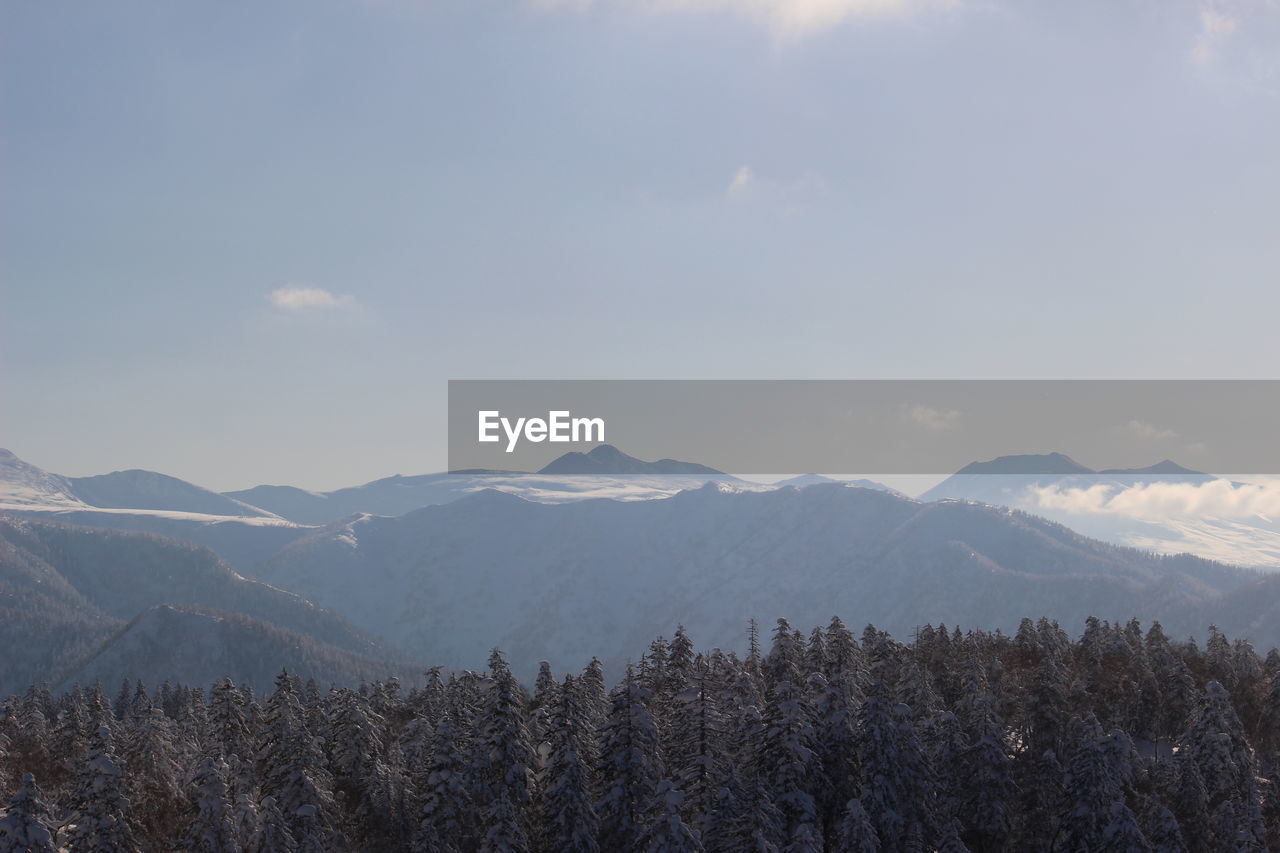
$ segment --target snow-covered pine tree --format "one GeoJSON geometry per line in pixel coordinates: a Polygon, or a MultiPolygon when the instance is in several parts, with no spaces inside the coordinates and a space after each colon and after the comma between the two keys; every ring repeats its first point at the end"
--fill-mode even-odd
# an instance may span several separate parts
{"type": "Polygon", "coordinates": [[[960,817],[966,837],[977,850],[983,853],[1005,849],[1010,829],[1009,800],[1013,792],[1011,759],[1004,738],[1005,724],[996,711],[981,668],[975,660],[967,675],[963,696],[957,707],[957,715],[963,729],[966,745],[960,757],[963,768],[963,788],[960,798],[960,817]]]}
{"type": "Polygon", "coordinates": [[[635,850],[644,831],[646,813],[653,801],[664,772],[656,725],[646,705],[650,694],[629,666],[623,682],[612,692],[610,713],[602,733],[600,776],[601,794],[595,808],[600,822],[600,845],[603,850],[625,853],[635,850]]]}
{"type": "Polygon", "coordinates": [[[174,827],[181,825],[180,817],[187,809],[187,800],[182,790],[174,725],[161,709],[152,705],[141,682],[137,682],[134,702],[122,727],[125,735],[122,757],[126,783],[125,789],[131,805],[131,822],[137,835],[149,848],[161,848],[172,835],[174,827]]]}
{"type": "Polygon", "coordinates": [[[274,797],[266,796],[260,804],[260,828],[250,843],[245,849],[245,853],[295,853],[298,848],[288,822],[274,797]]]}
{"type": "Polygon", "coordinates": [[[908,708],[889,703],[883,683],[877,681],[872,684],[859,715],[858,751],[861,774],[861,801],[870,816],[884,850],[904,849],[915,838],[927,844],[936,832],[936,787],[932,771],[911,723],[908,708]]]}
{"type": "Polygon", "coordinates": [[[840,822],[833,847],[833,853],[880,853],[881,845],[876,829],[859,799],[854,798],[846,803],[840,822]]]}
{"type": "Polygon", "coordinates": [[[104,725],[92,737],[87,756],[81,767],[75,789],[70,799],[71,816],[67,849],[71,853],[136,853],[139,848],[130,824],[130,803],[123,794],[124,782],[120,763],[113,751],[111,730],[104,725]]]}
{"type": "Polygon", "coordinates": [[[816,803],[813,795],[819,767],[814,747],[813,714],[801,685],[794,683],[789,676],[800,676],[799,667],[786,663],[786,650],[770,655],[771,670],[781,678],[772,682],[765,701],[762,736],[757,754],[758,774],[772,794],[773,800],[784,816],[788,842],[798,835],[807,835],[815,826],[817,819],[816,803]]]}
{"type": "Polygon", "coordinates": [[[534,756],[524,713],[525,696],[500,653],[496,648],[490,656],[490,675],[479,719],[478,739],[482,746],[480,774],[480,802],[484,823],[488,828],[483,850],[527,849],[528,841],[527,811],[532,801],[533,790],[534,756]]]}
{"type": "MultiPolygon", "coordinates": [[[[334,805],[331,792],[331,779],[325,765],[325,759],[316,738],[309,732],[295,679],[283,671],[276,679],[274,691],[267,702],[264,715],[262,741],[258,754],[257,773],[263,795],[273,798],[297,844],[301,846],[306,838],[322,831],[334,836],[334,805]]],[[[336,836],[326,839],[336,845],[336,836]]]]}
{"type": "Polygon", "coordinates": [[[213,686],[210,696],[208,719],[211,740],[223,757],[235,755],[243,759],[250,759],[253,753],[252,742],[246,712],[246,701],[230,678],[223,678],[213,686]]]}
{"type": "Polygon", "coordinates": [[[1152,853],[1189,853],[1177,820],[1172,812],[1157,800],[1151,799],[1139,816],[1143,834],[1150,845],[1152,853]]]}
{"type": "Polygon", "coordinates": [[[0,853],[56,853],[57,849],[54,839],[51,810],[43,801],[33,773],[25,773],[22,778],[19,789],[11,799],[5,814],[0,820],[0,853]]]}
{"type": "Polygon", "coordinates": [[[542,787],[541,805],[542,831],[538,848],[545,853],[596,853],[600,849],[597,840],[599,824],[592,802],[590,778],[583,754],[583,743],[588,738],[587,716],[578,687],[571,675],[567,677],[558,693],[549,724],[548,738],[550,749],[542,787]]]}
{"type": "Polygon", "coordinates": [[[467,753],[461,747],[451,714],[446,711],[439,721],[432,738],[431,758],[425,778],[415,781],[423,801],[414,853],[455,853],[465,848],[475,831],[472,795],[468,785],[467,753]]]}
{"type": "Polygon", "coordinates": [[[227,764],[219,757],[209,756],[202,760],[191,783],[190,804],[190,823],[183,839],[176,849],[185,853],[241,853],[242,848],[237,837],[233,809],[228,797],[227,776],[227,764]]]}
{"type": "Polygon", "coordinates": [[[684,822],[681,816],[684,795],[668,780],[664,779],[659,784],[655,792],[654,800],[649,809],[649,815],[635,849],[641,853],[705,853],[697,837],[684,822]]]}

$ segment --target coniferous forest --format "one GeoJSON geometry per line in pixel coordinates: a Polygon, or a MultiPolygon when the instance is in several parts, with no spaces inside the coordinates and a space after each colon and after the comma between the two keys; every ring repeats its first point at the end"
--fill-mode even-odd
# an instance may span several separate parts
{"type": "Polygon", "coordinates": [[[332,690],[282,672],[268,696],[224,680],[207,689],[173,684],[77,688],[57,696],[39,685],[0,706],[0,774],[9,804],[0,824],[0,851],[473,851],[707,853],[1089,851],[1280,851],[1280,652],[1260,657],[1250,645],[1212,630],[1204,646],[1167,637],[1159,627],[1089,621],[1075,641],[1055,623],[1024,620],[1015,636],[923,626],[908,643],[869,627],[857,636],[837,620],[806,635],[780,620],[770,640],[752,633],[748,653],[698,652],[683,631],[654,643],[610,690],[595,659],[581,673],[557,674],[544,665],[530,691],[494,651],[487,672],[428,672],[424,686],[405,692],[395,680],[332,690]]]}

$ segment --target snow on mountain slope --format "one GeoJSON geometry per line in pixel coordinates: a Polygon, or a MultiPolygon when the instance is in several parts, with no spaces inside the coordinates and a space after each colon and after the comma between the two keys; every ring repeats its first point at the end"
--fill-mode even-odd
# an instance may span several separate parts
{"type": "Polygon", "coordinates": [[[419,657],[452,666],[480,666],[492,645],[500,645],[523,670],[545,657],[557,665],[578,666],[592,654],[625,655],[680,623],[712,644],[738,645],[749,617],[784,614],[799,624],[817,624],[837,613],[852,625],[869,621],[896,633],[930,621],[1012,630],[1023,615],[1047,615],[1073,625],[1087,616],[1161,618],[1175,632],[1203,631],[1215,601],[1254,577],[1246,572],[1192,558],[1163,558],[1086,539],[1058,525],[1019,513],[957,501],[925,505],[884,492],[830,485],[751,492],[711,485],[661,500],[626,502],[599,500],[547,506],[493,491],[395,518],[362,517],[329,526],[294,542],[263,569],[263,578],[325,603],[419,657]]]}
{"type": "Polygon", "coordinates": [[[36,506],[65,507],[76,507],[84,505],[74,493],[74,488],[67,478],[47,472],[21,459],[7,449],[0,448],[0,508],[18,508],[36,506]]]}
{"type": "MultiPolygon", "coordinates": [[[[596,498],[640,500],[669,496],[712,480],[723,480],[727,478],[690,475],[602,475],[549,475],[514,472],[486,473],[444,473],[408,476],[399,475],[326,493],[314,493],[286,486],[259,486],[247,490],[225,493],[230,497],[252,503],[300,524],[321,525],[350,516],[364,513],[388,516],[398,516],[423,507],[444,504],[486,489],[498,490],[539,502],[556,503],[596,498]]],[[[740,482],[741,488],[768,488],[740,482]]]]}
{"type": "Polygon", "coordinates": [[[272,513],[173,477],[149,471],[135,469],[88,477],[67,478],[80,500],[94,507],[175,511],[214,516],[247,517],[273,517],[272,513]]]}

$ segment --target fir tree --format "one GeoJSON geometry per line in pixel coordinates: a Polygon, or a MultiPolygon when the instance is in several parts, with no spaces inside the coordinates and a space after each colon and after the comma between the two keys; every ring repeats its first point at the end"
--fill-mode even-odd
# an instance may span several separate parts
{"type": "Polygon", "coordinates": [[[54,835],[50,826],[51,814],[49,807],[43,802],[41,793],[33,774],[28,773],[23,775],[19,789],[10,801],[7,811],[0,821],[0,853],[56,853],[57,848],[54,842],[54,835]]]}

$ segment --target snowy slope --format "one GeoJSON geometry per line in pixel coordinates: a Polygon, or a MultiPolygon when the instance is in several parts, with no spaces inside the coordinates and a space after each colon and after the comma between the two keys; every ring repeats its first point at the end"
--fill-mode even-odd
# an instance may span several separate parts
{"type": "Polygon", "coordinates": [[[244,517],[273,517],[272,513],[173,477],[149,471],[135,469],[88,477],[68,478],[76,496],[83,502],[95,507],[175,511],[215,516],[244,517]]]}

